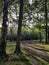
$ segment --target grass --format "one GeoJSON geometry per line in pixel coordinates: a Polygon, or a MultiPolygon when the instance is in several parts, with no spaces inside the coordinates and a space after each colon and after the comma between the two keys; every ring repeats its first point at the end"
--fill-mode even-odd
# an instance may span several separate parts
{"type": "Polygon", "coordinates": [[[37,56],[33,56],[40,62],[41,65],[49,65],[49,63],[43,59],[37,56]]]}
{"type": "Polygon", "coordinates": [[[49,50],[49,45],[45,45],[44,48],[48,50],[49,50]]]}
{"type": "Polygon", "coordinates": [[[14,53],[16,42],[12,42],[14,41],[10,42],[8,40],[6,50],[7,55],[8,54],[10,54],[14,53]]]}
{"type": "Polygon", "coordinates": [[[7,45],[6,49],[6,53],[7,53],[9,57],[8,56],[8,61],[1,61],[0,65],[32,65],[32,62],[31,62],[29,57],[22,51],[22,55],[21,53],[20,55],[14,54],[15,47],[15,43],[13,42],[8,42],[7,45]]]}
{"type": "MultiPolygon", "coordinates": [[[[19,55],[15,54],[14,55],[15,46],[15,42],[10,42],[8,41],[7,43],[6,52],[8,55],[9,56],[8,61],[2,61],[0,64],[1,65],[33,65],[33,61],[32,63],[31,60],[24,50],[22,48],[22,54],[19,55]]],[[[49,65],[49,63],[43,59],[39,57],[35,56],[34,56],[36,60],[38,60],[40,63],[40,65],[49,65]]],[[[49,50],[49,45],[40,45],[44,47],[42,48],[49,50]]],[[[48,53],[49,55],[49,52],[45,52],[48,53]]]]}
{"type": "Polygon", "coordinates": [[[49,50],[49,45],[45,43],[46,44],[40,43],[35,43],[36,46],[37,44],[37,46],[47,50],[49,50]]]}
{"type": "Polygon", "coordinates": [[[8,61],[2,61],[0,64],[1,65],[32,65],[32,62],[31,64],[30,60],[27,55],[23,54],[18,55],[16,54],[11,54],[13,55],[9,55],[8,61]]]}
{"type": "MultiPolygon", "coordinates": [[[[49,62],[46,61],[40,57],[33,55],[33,58],[37,60],[40,64],[41,65],[49,65],[49,62]]],[[[24,50],[25,54],[28,54],[25,52],[24,50]]]]}

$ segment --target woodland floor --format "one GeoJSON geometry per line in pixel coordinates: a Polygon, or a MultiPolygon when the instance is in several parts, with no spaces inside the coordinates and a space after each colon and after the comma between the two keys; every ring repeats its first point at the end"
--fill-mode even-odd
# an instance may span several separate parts
{"type": "MultiPolygon", "coordinates": [[[[1,61],[0,65],[49,65],[49,45],[48,44],[34,43],[23,41],[21,45],[21,48],[23,53],[19,55],[15,54],[13,54],[13,53],[15,49],[15,44],[12,44],[15,42],[8,44],[7,45],[7,50],[6,51],[9,57],[8,61],[4,60],[5,61],[1,61]]],[[[8,43],[9,43],[9,42],[8,41],[8,43]]]]}

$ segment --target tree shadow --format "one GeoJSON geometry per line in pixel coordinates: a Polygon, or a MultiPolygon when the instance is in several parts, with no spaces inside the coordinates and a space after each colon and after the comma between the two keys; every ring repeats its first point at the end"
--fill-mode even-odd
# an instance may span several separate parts
{"type": "MultiPolygon", "coordinates": [[[[28,56],[22,52],[21,54],[11,54],[9,55],[8,60],[5,57],[4,60],[3,59],[1,60],[1,65],[2,65],[2,62],[3,62],[3,65],[4,63],[10,63],[11,62],[11,64],[16,62],[16,65],[27,65],[28,64],[28,65],[32,65],[32,63],[30,62],[30,59],[28,59],[28,56]],[[21,64],[21,63],[23,63],[21,64]],[[20,63],[20,64],[19,64],[20,63]]],[[[8,65],[8,64],[7,65],[8,65]]]]}
{"type": "Polygon", "coordinates": [[[26,54],[22,52],[23,53],[17,54],[13,54],[10,59],[9,61],[16,62],[14,61],[18,62],[22,62],[24,65],[28,65],[26,64],[31,65],[33,64],[30,62],[30,60],[26,54]]]}

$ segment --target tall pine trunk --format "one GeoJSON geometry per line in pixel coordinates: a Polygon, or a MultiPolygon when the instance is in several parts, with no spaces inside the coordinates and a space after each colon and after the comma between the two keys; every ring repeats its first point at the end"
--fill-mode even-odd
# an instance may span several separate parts
{"type": "Polygon", "coordinates": [[[2,28],[2,32],[1,45],[1,55],[6,56],[6,47],[7,39],[6,41],[7,33],[7,27],[8,15],[8,0],[4,0],[4,4],[3,13],[3,19],[2,28]]]}
{"type": "Polygon", "coordinates": [[[47,23],[47,0],[45,0],[45,15],[46,27],[45,25],[46,31],[46,36],[45,43],[49,42],[48,41],[47,37],[48,39],[47,34],[47,26],[48,28],[47,23]]]}
{"type": "Polygon", "coordinates": [[[22,25],[23,13],[23,0],[20,0],[20,7],[19,16],[18,27],[17,36],[16,47],[15,52],[19,52],[17,53],[21,52],[21,43],[20,45],[21,41],[21,31],[22,25]]]}

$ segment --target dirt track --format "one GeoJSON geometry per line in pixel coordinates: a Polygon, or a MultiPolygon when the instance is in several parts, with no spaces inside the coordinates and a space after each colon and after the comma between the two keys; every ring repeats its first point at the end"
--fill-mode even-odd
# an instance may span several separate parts
{"type": "Polygon", "coordinates": [[[26,43],[22,44],[22,48],[26,51],[26,53],[30,58],[33,64],[34,65],[41,65],[41,63],[39,62],[41,62],[38,58],[38,57],[45,61],[47,63],[48,63],[48,64],[44,64],[43,64],[44,62],[42,60],[42,64],[42,65],[49,65],[49,60],[49,54],[46,53],[49,52],[49,50],[44,49],[44,45],[40,44],[42,45],[38,44],[39,45],[35,44],[31,44],[24,42],[26,43]]]}

